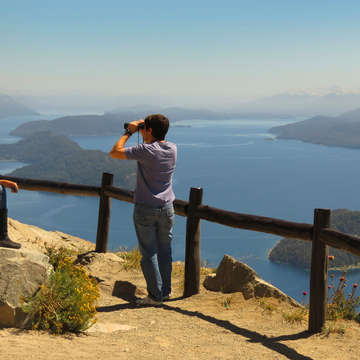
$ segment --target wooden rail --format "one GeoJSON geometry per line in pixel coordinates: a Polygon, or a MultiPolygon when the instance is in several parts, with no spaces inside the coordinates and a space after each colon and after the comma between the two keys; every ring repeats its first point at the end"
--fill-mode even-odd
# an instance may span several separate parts
{"type": "MultiPolygon", "coordinates": [[[[202,205],[202,189],[191,188],[189,201],[175,199],[174,204],[175,213],[180,216],[187,217],[185,271],[184,297],[198,293],[200,284],[200,219],[205,220],[227,226],[308,241],[313,242],[310,289],[309,331],[313,333],[320,332],[324,324],[325,320],[327,281],[327,245],[355,254],[360,256],[360,237],[350,235],[328,228],[330,215],[330,209],[315,209],[314,216],[314,225],[287,221],[279,219],[238,213],[215,208],[210,206],[202,205]]],[[[107,252],[108,234],[110,219],[111,198],[126,202],[133,203],[134,192],[112,186],[112,174],[103,174],[102,187],[51,181],[2,176],[0,174],[0,179],[6,179],[16,182],[21,189],[33,191],[41,191],[79,196],[96,196],[100,197],[96,250],[100,252],[107,252]]]]}
{"type": "Polygon", "coordinates": [[[29,179],[5,176],[0,175],[0,179],[8,180],[16,182],[21,189],[33,191],[43,191],[47,192],[64,194],[68,195],[83,196],[100,196],[100,192],[101,188],[96,186],[81,185],[75,184],[71,184],[63,182],[59,182],[43,180],[29,179]]]}

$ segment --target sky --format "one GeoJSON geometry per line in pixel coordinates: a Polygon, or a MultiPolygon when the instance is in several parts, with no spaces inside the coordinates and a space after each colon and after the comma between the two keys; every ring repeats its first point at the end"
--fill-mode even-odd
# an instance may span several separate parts
{"type": "Polygon", "coordinates": [[[360,2],[343,0],[303,0],[195,1],[176,1],[69,0],[0,0],[0,93],[13,94],[50,95],[69,95],[76,94],[106,96],[135,95],[205,97],[216,99],[232,98],[240,101],[300,89],[326,88],[338,86],[349,91],[360,91],[360,20],[360,2]]]}

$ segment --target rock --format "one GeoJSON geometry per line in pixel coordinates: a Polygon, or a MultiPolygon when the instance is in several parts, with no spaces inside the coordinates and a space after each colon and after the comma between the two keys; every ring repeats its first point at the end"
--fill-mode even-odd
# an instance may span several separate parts
{"type": "Polygon", "coordinates": [[[254,298],[271,297],[286,301],[295,306],[301,306],[299,303],[269,283],[260,278],[256,272],[249,266],[236,260],[232,257],[228,255],[225,255],[218,268],[216,274],[211,274],[206,277],[204,281],[204,287],[209,290],[216,291],[221,291],[225,293],[242,292],[245,299],[254,298]]]}
{"type": "Polygon", "coordinates": [[[21,297],[25,297],[32,296],[46,280],[50,274],[51,268],[47,256],[39,252],[33,251],[26,249],[15,250],[15,249],[0,248],[0,327],[13,327],[22,328],[26,326],[26,315],[21,309],[21,297]]]}
{"type": "Polygon", "coordinates": [[[95,244],[77,237],[57,231],[48,231],[32,225],[24,224],[16,220],[9,218],[9,226],[8,224],[9,237],[14,241],[22,244],[22,248],[32,249],[37,251],[40,250],[45,253],[46,247],[53,247],[57,248],[64,247],[75,251],[84,252],[95,249],[95,244]]]}
{"type": "Polygon", "coordinates": [[[78,255],[76,263],[83,265],[90,274],[95,277],[101,278],[104,276],[111,274],[117,274],[123,269],[123,265],[124,261],[121,257],[115,254],[110,252],[104,253],[98,253],[94,251],[91,251],[86,253],[78,255]]]}

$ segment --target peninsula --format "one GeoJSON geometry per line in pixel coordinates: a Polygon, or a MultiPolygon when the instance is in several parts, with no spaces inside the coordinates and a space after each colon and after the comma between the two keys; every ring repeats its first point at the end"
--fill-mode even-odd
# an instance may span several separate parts
{"type": "Polygon", "coordinates": [[[331,146],[335,146],[353,148],[360,148],[360,108],[355,110],[345,113],[336,117],[320,116],[316,116],[306,120],[281,126],[274,127],[269,130],[269,132],[275,134],[280,139],[287,139],[300,140],[306,142],[331,146]]]}

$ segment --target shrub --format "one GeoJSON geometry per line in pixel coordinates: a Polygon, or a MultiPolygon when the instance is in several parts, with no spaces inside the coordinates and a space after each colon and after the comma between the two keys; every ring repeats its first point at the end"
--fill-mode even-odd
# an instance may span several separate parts
{"type": "Polygon", "coordinates": [[[340,278],[338,284],[335,288],[334,283],[334,276],[332,275],[330,276],[331,282],[328,287],[328,295],[327,318],[329,320],[339,320],[337,319],[354,320],[360,322],[360,314],[358,311],[360,304],[360,296],[356,296],[358,285],[357,283],[353,284],[351,291],[346,296],[345,290],[347,285],[346,272],[345,270],[340,278]]]}
{"type": "Polygon", "coordinates": [[[58,248],[46,246],[46,254],[49,258],[49,262],[53,267],[55,271],[57,270],[58,266],[65,262],[72,261],[70,260],[74,258],[79,254],[74,250],[73,250],[63,247],[58,248]]]}
{"type": "Polygon", "coordinates": [[[54,268],[47,282],[41,286],[38,292],[30,298],[24,299],[23,309],[28,315],[31,327],[34,329],[45,330],[58,334],[68,332],[78,332],[86,330],[96,322],[96,303],[100,295],[96,280],[90,278],[83,266],[79,265],[74,265],[71,259],[63,249],[53,250],[51,258],[54,268]]]}

